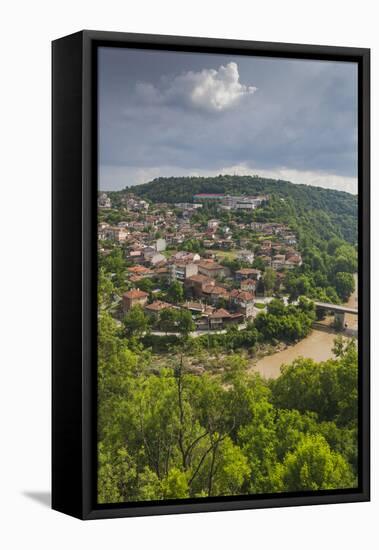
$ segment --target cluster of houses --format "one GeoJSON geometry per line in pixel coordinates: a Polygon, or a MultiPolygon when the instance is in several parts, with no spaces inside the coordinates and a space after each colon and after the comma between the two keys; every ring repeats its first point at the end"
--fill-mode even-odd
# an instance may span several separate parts
{"type": "Polygon", "coordinates": [[[147,315],[157,321],[162,311],[169,309],[185,309],[191,312],[195,325],[196,331],[209,330],[223,330],[232,324],[242,324],[247,318],[245,313],[248,307],[253,308],[254,304],[253,295],[247,292],[235,291],[233,302],[230,302],[228,309],[214,306],[198,300],[187,300],[183,303],[179,305],[170,303],[160,300],[155,300],[149,303],[148,298],[149,294],[137,288],[130,290],[123,295],[123,310],[125,314],[133,307],[137,305],[141,306],[147,315]]]}
{"type": "Polygon", "coordinates": [[[244,322],[244,316],[241,312],[228,310],[223,308],[219,308],[197,301],[187,301],[179,306],[174,304],[159,300],[155,300],[149,304],[148,299],[148,293],[138,289],[132,289],[123,295],[123,311],[127,312],[133,307],[137,305],[141,306],[147,315],[155,321],[159,321],[159,317],[162,312],[167,309],[185,309],[191,312],[195,325],[197,331],[218,330],[223,330],[232,324],[240,324],[244,322]]]}
{"type": "Polygon", "coordinates": [[[128,268],[129,280],[134,283],[135,287],[124,294],[122,298],[123,313],[127,313],[134,305],[141,305],[147,314],[157,319],[162,310],[169,308],[182,308],[187,309],[192,313],[197,330],[222,329],[231,324],[241,324],[255,316],[256,311],[254,307],[257,283],[262,276],[261,270],[253,268],[243,268],[235,272],[233,277],[229,269],[211,260],[191,260],[187,258],[188,263],[182,262],[181,265],[187,266],[186,273],[178,277],[171,271],[176,268],[177,262],[174,258],[168,262],[168,269],[160,268],[155,270],[144,266],[138,265],[128,268]],[[150,278],[158,284],[163,274],[171,280],[178,280],[183,284],[186,298],[185,302],[180,304],[170,304],[161,300],[149,301],[149,293],[138,288],[138,283],[145,278],[150,278]],[[227,277],[224,282],[219,282],[219,277],[227,277]]]}
{"type": "MultiPolygon", "coordinates": [[[[121,197],[121,205],[129,210],[137,212],[140,211],[147,211],[149,208],[149,203],[141,199],[130,196],[121,197]]],[[[98,196],[98,209],[112,209],[112,202],[109,196],[104,192],[100,192],[98,196]]]]}
{"type": "MultiPolygon", "coordinates": [[[[254,317],[258,310],[254,307],[264,266],[274,269],[279,286],[286,270],[300,266],[302,262],[301,256],[296,247],[297,243],[296,236],[286,224],[253,222],[248,224],[232,223],[228,227],[218,219],[209,219],[205,224],[191,223],[191,212],[201,207],[194,203],[178,203],[174,208],[164,203],[151,205],[134,197],[126,197],[123,202],[124,220],[114,225],[103,221],[99,222],[98,233],[100,254],[108,255],[114,246],[119,246],[128,265],[127,277],[134,287],[122,296],[123,313],[127,313],[136,304],[141,305],[147,314],[157,319],[164,309],[174,307],[188,309],[192,314],[198,330],[221,329],[231,324],[241,324],[254,317]],[[173,304],[160,300],[152,300],[151,296],[163,286],[166,286],[176,280],[183,286],[186,303],[173,304]],[[259,237],[253,252],[246,238],[233,239],[234,230],[247,229],[259,237]],[[219,251],[231,250],[239,268],[229,268],[230,262],[223,261],[224,257],[219,251]],[[201,253],[186,250],[182,245],[187,239],[201,244],[201,253]],[[154,293],[149,293],[139,288],[141,281],[148,278],[153,282],[154,293]],[[254,267],[258,263],[262,269],[254,267]],[[104,245],[104,241],[112,242],[104,245]]],[[[107,199],[102,194],[99,199],[105,205],[107,199]]],[[[223,200],[231,200],[236,198],[223,196],[223,200]]]]}

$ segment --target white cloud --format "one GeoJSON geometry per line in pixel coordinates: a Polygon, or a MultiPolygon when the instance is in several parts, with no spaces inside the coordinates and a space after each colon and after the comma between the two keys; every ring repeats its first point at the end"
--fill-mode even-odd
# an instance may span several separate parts
{"type": "Polygon", "coordinates": [[[189,71],[166,82],[162,90],[149,83],[139,82],[136,87],[136,91],[141,99],[150,104],[167,104],[178,103],[211,112],[218,112],[227,110],[235,106],[243,99],[256,93],[257,87],[241,84],[237,63],[231,62],[225,65],[221,65],[218,70],[212,69],[205,69],[199,72],[189,71]]]}
{"type": "Polygon", "coordinates": [[[267,178],[278,179],[285,181],[289,181],[296,184],[302,184],[338,190],[354,194],[358,194],[358,181],[356,177],[351,177],[338,175],[322,171],[300,170],[283,167],[284,168],[262,169],[254,168],[250,167],[246,164],[240,164],[223,168],[218,172],[222,174],[239,175],[256,175],[267,178]]]}

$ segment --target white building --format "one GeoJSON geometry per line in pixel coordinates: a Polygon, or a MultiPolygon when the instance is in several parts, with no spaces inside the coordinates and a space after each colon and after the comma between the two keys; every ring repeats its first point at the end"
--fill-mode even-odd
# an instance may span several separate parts
{"type": "Polygon", "coordinates": [[[185,279],[198,274],[198,265],[193,263],[189,263],[177,261],[170,265],[170,280],[174,280],[185,281],[185,279]]]}
{"type": "Polygon", "coordinates": [[[157,264],[166,263],[167,261],[166,257],[162,254],[158,252],[153,253],[155,254],[149,256],[146,259],[150,264],[154,266],[157,264]]]}
{"type": "Polygon", "coordinates": [[[176,202],[175,207],[182,210],[191,210],[198,209],[203,207],[203,205],[198,203],[192,203],[184,202],[182,203],[177,203],[176,202]]]}
{"type": "Polygon", "coordinates": [[[166,250],[166,240],[162,238],[158,238],[156,241],[155,247],[157,252],[161,252],[166,250]]]}
{"type": "Polygon", "coordinates": [[[253,264],[254,260],[254,252],[247,250],[242,250],[238,252],[237,258],[241,261],[246,262],[250,264],[253,264]]]}
{"type": "Polygon", "coordinates": [[[234,196],[226,195],[222,200],[222,208],[229,210],[236,210],[240,209],[249,210],[253,210],[262,205],[262,203],[268,200],[268,197],[264,195],[260,196],[234,196]]]}
{"type": "Polygon", "coordinates": [[[110,226],[104,229],[104,235],[106,239],[113,240],[120,243],[124,242],[127,238],[129,234],[129,232],[126,228],[122,227],[116,227],[110,226]]]}
{"type": "Polygon", "coordinates": [[[280,269],[285,266],[286,261],[285,259],[285,255],[279,254],[278,254],[274,256],[271,263],[272,268],[276,270],[276,269],[280,269]]]}
{"type": "Polygon", "coordinates": [[[108,197],[106,193],[101,193],[98,198],[98,207],[101,208],[111,208],[112,205],[111,202],[110,198],[108,197]]]}
{"type": "Polygon", "coordinates": [[[209,229],[217,229],[220,223],[220,221],[216,219],[213,219],[209,220],[207,225],[209,229]]]}

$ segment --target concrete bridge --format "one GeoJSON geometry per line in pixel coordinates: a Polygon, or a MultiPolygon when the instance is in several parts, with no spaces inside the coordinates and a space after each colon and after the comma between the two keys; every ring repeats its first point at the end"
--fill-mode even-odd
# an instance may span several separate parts
{"type": "Polygon", "coordinates": [[[349,307],[344,305],[340,305],[329,303],[318,302],[314,302],[316,309],[319,309],[333,312],[335,319],[336,323],[342,327],[345,327],[345,314],[358,315],[358,309],[349,307]]]}

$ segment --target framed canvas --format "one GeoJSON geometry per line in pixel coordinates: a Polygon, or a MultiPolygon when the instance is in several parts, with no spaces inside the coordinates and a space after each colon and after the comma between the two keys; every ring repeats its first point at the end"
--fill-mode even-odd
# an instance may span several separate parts
{"type": "Polygon", "coordinates": [[[369,218],[370,140],[369,53],[368,49],[84,31],[53,41],[53,295],[52,508],[83,519],[365,501],[369,500],[370,461],[369,320],[369,218]]]}

